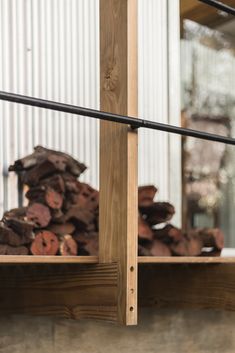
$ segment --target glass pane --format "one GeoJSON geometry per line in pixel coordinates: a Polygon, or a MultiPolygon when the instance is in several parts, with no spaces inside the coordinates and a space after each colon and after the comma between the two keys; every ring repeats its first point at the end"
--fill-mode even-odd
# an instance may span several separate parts
{"type": "MultiPolygon", "coordinates": [[[[189,128],[235,138],[235,37],[231,33],[225,34],[222,29],[233,28],[233,24],[229,26],[223,25],[220,30],[210,28],[189,20],[183,20],[183,37],[181,41],[181,87],[182,109],[182,125],[189,128]]],[[[184,138],[183,143],[182,161],[183,165],[183,224],[186,229],[208,227],[221,229],[225,236],[225,247],[235,247],[234,224],[235,186],[235,171],[234,167],[235,147],[218,143],[189,138],[184,138]]]]}

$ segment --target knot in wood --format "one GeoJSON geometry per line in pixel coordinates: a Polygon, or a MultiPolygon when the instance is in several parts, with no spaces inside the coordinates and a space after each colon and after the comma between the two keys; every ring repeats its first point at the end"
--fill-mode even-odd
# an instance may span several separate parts
{"type": "Polygon", "coordinates": [[[119,69],[118,71],[118,66],[114,64],[107,68],[105,75],[104,86],[104,90],[107,91],[113,91],[117,88],[118,80],[118,76],[119,69]]]}

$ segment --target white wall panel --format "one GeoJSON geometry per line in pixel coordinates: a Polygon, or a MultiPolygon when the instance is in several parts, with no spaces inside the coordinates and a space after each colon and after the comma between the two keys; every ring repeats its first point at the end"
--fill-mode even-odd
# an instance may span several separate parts
{"type": "MultiPolygon", "coordinates": [[[[0,89],[2,90],[94,108],[99,108],[99,4],[97,0],[0,0],[0,43],[0,89]]],[[[83,179],[98,188],[98,122],[87,118],[77,117],[36,108],[32,108],[5,102],[0,102],[0,211],[17,206],[18,200],[17,191],[17,179],[13,172],[8,175],[7,168],[14,160],[32,151],[33,146],[41,144],[50,148],[60,149],[72,154],[80,160],[86,163],[89,168],[85,173],[83,179]]]]}
{"type": "MultiPolygon", "coordinates": [[[[13,92],[99,109],[99,0],[0,0],[0,89],[13,92]]],[[[16,176],[7,172],[8,165],[18,158],[32,151],[33,146],[40,144],[51,148],[60,149],[72,154],[86,164],[89,168],[84,175],[84,180],[98,188],[98,124],[95,120],[67,115],[35,108],[26,107],[0,101],[0,211],[17,206],[16,176]]],[[[179,75],[177,63],[178,49],[178,0],[139,0],[139,115],[144,118],[167,123],[174,117],[174,123],[179,124],[179,106],[174,104],[178,98],[177,92],[172,92],[177,86],[179,75]],[[174,51],[174,58],[176,65],[172,66],[169,55],[169,50],[174,51]],[[176,21],[169,25],[170,20],[176,21]]],[[[180,186],[177,167],[173,172],[177,187],[173,194],[171,189],[172,161],[169,156],[172,145],[167,134],[143,130],[139,130],[140,135],[139,162],[139,184],[155,183],[159,188],[159,199],[175,201],[176,195],[180,195],[180,186]]],[[[180,168],[180,154],[177,143],[173,148],[176,158],[175,163],[180,168]]]]}
{"type": "MultiPolygon", "coordinates": [[[[139,115],[146,119],[158,122],[180,125],[180,90],[179,59],[180,52],[179,33],[179,0],[139,0],[139,115]]],[[[181,220],[181,147],[180,138],[166,133],[141,129],[139,133],[139,184],[146,184],[151,183],[157,185],[159,192],[157,196],[158,200],[168,200],[176,206],[177,214],[174,219],[175,223],[180,224],[181,220]]]]}

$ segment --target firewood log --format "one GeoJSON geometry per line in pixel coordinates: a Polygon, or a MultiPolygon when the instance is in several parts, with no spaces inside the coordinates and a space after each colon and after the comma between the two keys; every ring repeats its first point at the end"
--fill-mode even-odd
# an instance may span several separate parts
{"type": "Polygon", "coordinates": [[[53,233],[49,231],[45,230],[36,234],[35,238],[32,243],[30,248],[33,255],[56,255],[59,249],[59,242],[57,236],[53,233]]]}
{"type": "Polygon", "coordinates": [[[21,172],[22,171],[30,169],[42,161],[45,160],[45,151],[42,146],[42,148],[40,148],[39,146],[34,148],[34,152],[31,154],[25,157],[15,161],[14,165],[10,165],[9,167],[9,171],[21,172]]]}
{"type": "Polygon", "coordinates": [[[224,235],[222,231],[220,229],[216,228],[215,229],[211,228],[202,228],[200,229],[193,229],[189,231],[189,234],[193,236],[197,236],[202,240],[203,246],[204,247],[214,248],[218,250],[222,250],[224,246],[224,235]]]}
{"type": "Polygon", "coordinates": [[[5,225],[4,223],[0,222],[0,244],[5,244],[13,246],[17,246],[16,247],[21,245],[25,243],[24,242],[23,239],[10,228],[5,225]]]}
{"type": "Polygon", "coordinates": [[[65,222],[69,221],[75,224],[78,229],[82,229],[80,230],[86,229],[88,225],[92,223],[94,220],[94,215],[91,211],[75,205],[70,208],[64,216],[63,219],[64,223],[65,222]]]}
{"type": "Polygon", "coordinates": [[[84,183],[80,183],[80,189],[79,193],[70,195],[72,196],[71,200],[72,204],[75,204],[80,207],[85,208],[92,211],[96,210],[98,207],[99,199],[99,195],[98,191],[89,186],[88,184],[84,183]]]}
{"type": "Polygon", "coordinates": [[[26,215],[28,220],[34,223],[36,228],[43,228],[47,227],[50,222],[51,218],[51,216],[50,211],[48,207],[42,204],[38,203],[34,203],[28,207],[26,215]]]}
{"type": "Polygon", "coordinates": [[[187,237],[188,243],[188,256],[197,256],[201,255],[202,250],[203,246],[203,243],[201,239],[196,236],[192,236],[192,235],[187,237]]]}
{"type": "Polygon", "coordinates": [[[188,242],[186,238],[183,238],[182,240],[177,243],[174,243],[170,244],[170,250],[171,250],[173,255],[178,256],[188,256],[188,242]]]}
{"type": "Polygon", "coordinates": [[[51,212],[51,221],[55,223],[62,224],[66,222],[64,219],[65,216],[61,209],[52,209],[50,210],[51,212]]]}
{"type": "Polygon", "coordinates": [[[145,246],[138,244],[138,256],[151,256],[150,250],[145,246]]]}
{"type": "Polygon", "coordinates": [[[169,221],[173,216],[175,212],[175,210],[173,206],[169,203],[165,202],[156,202],[149,206],[139,207],[140,211],[147,223],[149,223],[151,226],[169,221]]]}
{"type": "Polygon", "coordinates": [[[158,240],[154,240],[150,248],[150,255],[153,256],[171,256],[171,252],[168,246],[160,241],[158,240]]]}
{"type": "Polygon", "coordinates": [[[92,223],[89,223],[86,227],[87,232],[90,233],[96,232],[96,226],[94,222],[90,222],[92,223]]]}
{"type": "Polygon", "coordinates": [[[180,256],[198,256],[201,254],[203,246],[203,244],[201,240],[198,236],[185,236],[184,238],[177,243],[174,243],[170,245],[170,248],[173,254],[173,255],[180,256]]]}
{"type": "Polygon", "coordinates": [[[65,235],[61,238],[60,249],[60,254],[63,256],[75,256],[77,255],[78,247],[76,242],[71,235],[65,235]]]}
{"type": "Polygon", "coordinates": [[[160,229],[154,229],[154,238],[161,241],[166,244],[170,244],[174,242],[176,243],[183,239],[183,234],[181,230],[182,229],[177,228],[170,224],[167,224],[164,228],[160,229]]]}
{"type": "Polygon", "coordinates": [[[0,244],[0,255],[28,255],[29,251],[27,247],[23,246],[15,247],[8,245],[4,245],[0,244]]]}
{"type": "Polygon", "coordinates": [[[145,221],[139,213],[138,222],[138,232],[139,238],[151,240],[153,239],[153,231],[150,227],[146,221],[145,223],[145,221]]]}
{"type": "Polygon", "coordinates": [[[22,244],[26,244],[30,242],[32,240],[32,236],[33,230],[35,226],[34,223],[24,220],[16,218],[12,218],[8,217],[5,216],[3,219],[4,224],[8,226],[10,228],[16,233],[22,237],[20,238],[24,239],[24,243],[22,239],[22,243],[22,244]]]}
{"type": "Polygon", "coordinates": [[[52,150],[46,149],[49,155],[48,159],[52,161],[57,167],[59,170],[63,171],[67,171],[77,177],[79,177],[87,168],[84,164],[79,162],[75,159],[73,158],[69,155],[65,153],[52,150]]]}
{"type": "Polygon", "coordinates": [[[27,207],[22,207],[18,208],[15,208],[5,212],[3,217],[6,218],[13,218],[22,219],[22,220],[26,217],[27,207]]]}
{"type": "MultiPolygon", "coordinates": [[[[98,255],[99,242],[98,239],[98,233],[91,233],[87,234],[83,233],[80,233],[76,238],[78,244],[78,248],[81,248],[82,250],[82,254],[85,255],[89,255],[94,256],[98,255]]],[[[80,254],[81,256],[81,252],[77,252],[80,254]]]]}
{"type": "Polygon", "coordinates": [[[74,240],[79,243],[79,245],[86,243],[86,240],[88,236],[89,238],[89,233],[85,230],[81,231],[81,230],[76,229],[75,233],[72,235],[74,240]]]}
{"type": "Polygon", "coordinates": [[[39,185],[29,188],[25,195],[25,196],[31,203],[34,202],[44,203],[45,202],[45,198],[46,186],[40,185],[39,185]]]}
{"type": "Polygon", "coordinates": [[[65,186],[66,191],[77,194],[78,193],[81,191],[81,184],[77,179],[76,177],[68,173],[62,173],[61,175],[63,179],[65,186]]]}
{"type": "Polygon", "coordinates": [[[31,203],[33,202],[44,203],[48,206],[53,209],[59,209],[62,207],[63,203],[63,198],[62,194],[47,186],[41,185],[42,186],[33,187],[28,190],[25,196],[31,203]]]}
{"type": "Polygon", "coordinates": [[[47,188],[45,196],[45,199],[46,203],[50,208],[55,209],[60,209],[62,207],[63,203],[63,196],[54,190],[50,188],[47,188]]]}
{"type": "Polygon", "coordinates": [[[68,222],[67,223],[61,224],[50,224],[47,228],[47,229],[56,234],[60,236],[67,235],[65,234],[69,234],[72,235],[76,228],[75,227],[72,223],[68,222]]]}
{"type": "Polygon", "coordinates": [[[54,190],[61,194],[64,194],[65,190],[65,183],[63,178],[62,175],[58,174],[56,174],[46,178],[45,178],[40,181],[40,185],[43,186],[49,187],[54,190]]]}
{"type": "Polygon", "coordinates": [[[143,207],[152,205],[154,201],[153,202],[156,192],[157,192],[157,188],[153,185],[148,185],[146,186],[142,186],[138,188],[138,203],[139,207],[143,207]]]}
{"type": "Polygon", "coordinates": [[[30,155],[16,161],[13,165],[9,167],[9,171],[15,171],[17,172],[30,169],[47,160],[52,163],[57,171],[68,171],[74,175],[79,176],[87,167],[73,158],[69,155],[61,152],[48,149],[41,146],[34,147],[34,152],[30,155]]]}
{"type": "Polygon", "coordinates": [[[31,187],[33,186],[37,186],[39,183],[41,179],[48,177],[54,173],[57,172],[57,168],[56,167],[52,162],[48,160],[45,160],[40,163],[34,166],[32,169],[28,170],[22,174],[22,182],[27,185],[31,187]]]}

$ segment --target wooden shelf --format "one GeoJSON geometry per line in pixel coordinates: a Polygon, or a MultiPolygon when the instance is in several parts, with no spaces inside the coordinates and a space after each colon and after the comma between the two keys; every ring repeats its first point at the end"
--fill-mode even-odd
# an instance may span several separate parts
{"type": "Polygon", "coordinates": [[[94,264],[98,263],[98,256],[29,256],[31,255],[25,256],[21,255],[23,256],[16,255],[18,256],[6,255],[1,255],[0,258],[0,265],[3,264],[79,264],[77,263],[84,264],[94,264]]]}
{"type": "Polygon", "coordinates": [[[235,265],[235,257],[187,257],[189,256],[181,257],[155,257],[139,256],[138,259],[138,263],[141,264],[180,264],[178,263],[187,264],[191,264],[195,263],[199,264],[218,263],[234,263],[235,265]]]}
{"type": "MultiPolygon", "coordinates": [[[[212,308],[226,310],[235,310],[235,256],[223,257],[137,257],[138,239],[138,180],[137,176],[138,166],[138,132],[127,125],[102,121],[100,129],[100,181],[99,204],[99,256],[4,256],[0,257],[0,313],[7,314],[55,315],[72,319],[97,319],[129,325],[137,325],[138,306],[172,307],[177,309],[185,307],[196,308],[212,308]],[[222,264],[219,266],[207,266],[203,264],[222,264]],[[172,264],[187,264],[187,266],[172,266],[172,264]],[[79,266],[66,266],[69,264],[82,264],[79,266]],[[59,266],[48,266],[52,264],[62,264],[59,266]]],[[[100,0],[100,22],[102,26],[100,33],[100,110],[122,115],[138,116],[138,96],[137,19],[138,0],[100,0]]]]}
{"type": "MultiPolygon", "coordinates": [[[[99,264],[98,256],[43,256],[22,256],[0,255],[0,265],[3,264],[99,264]]],[[[195,263],[199,264],[218,263],[235,263],[235,257],[180,257],[158,257],[138,256],[138,264],[191,264],[195,263]]]]}

